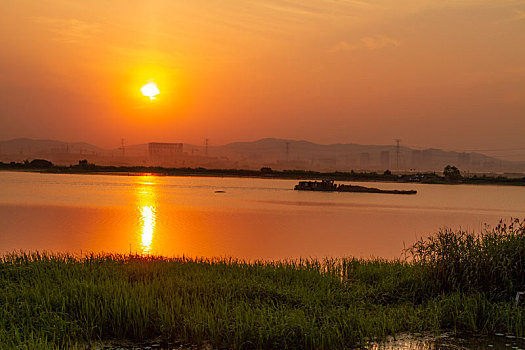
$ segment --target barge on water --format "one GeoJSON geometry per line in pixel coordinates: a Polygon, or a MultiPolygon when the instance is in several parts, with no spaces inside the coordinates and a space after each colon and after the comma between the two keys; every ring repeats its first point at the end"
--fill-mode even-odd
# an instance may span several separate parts
{"type": "Polygon", "coordinates": [[[397,194],[415,194],[418,192],[415,190],[383,190],[376,188],[360,186],[349,185],[339,184],[335,184],[333,180],[323,180],[321,181],[300,181],[294,188],[294,190],[309,191],[339,192],[347,192],[370,193],[397,194]]]}

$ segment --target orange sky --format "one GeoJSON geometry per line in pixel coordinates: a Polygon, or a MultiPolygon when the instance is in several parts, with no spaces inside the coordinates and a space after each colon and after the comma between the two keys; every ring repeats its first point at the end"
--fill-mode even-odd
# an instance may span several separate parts
{"type": "Polygon", "coordinates": [[[129,1],[6,0],[0,2],[0,140],[18,137],[47,138],[68,141],[84,141],[105,147],[119,147],[121,137],[129,144],[153,141],[178,141],[203,144],[206,137],[213,144],[270,137],[301,139],[322,143],[392,144],[399,137],[404,144],[457,150],[525,148],[525,2],[509,0],[253,0],[129,1]],[[141,95],[140,87],[153,79],[162,93],[153,102],[141,95]]]}

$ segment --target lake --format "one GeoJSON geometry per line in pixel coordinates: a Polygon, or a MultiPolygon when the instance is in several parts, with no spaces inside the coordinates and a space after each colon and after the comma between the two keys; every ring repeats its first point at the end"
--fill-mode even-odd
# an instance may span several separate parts
{"type": "Polygon", "coordinates": [[[295,180],[236,178],[48,174],[15,172],[0,172],[0,254],[20,250],[80,253],[89,252],[159,254],[170,256],[213,257],[232,257],[244,259],[281,259],[305,257],[341,257],[345,256],[394,258],[403,256],[403,250],[421,237],[447,227],[478,232],[485,224],[496,225],[501,218],[525,217],[525,187],[457,185],[435,185],[391,183],[357,183],[384,189],[416,189],[417,195],[403,195],[356,193],[337,193],[294,191],[295,180]]]}

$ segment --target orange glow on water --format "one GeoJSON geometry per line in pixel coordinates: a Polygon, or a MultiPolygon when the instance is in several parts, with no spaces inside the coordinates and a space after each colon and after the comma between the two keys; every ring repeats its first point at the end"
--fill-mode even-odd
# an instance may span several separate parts
{"type": "Polygon", "coordinates": [[[145,253],[149,253],[151,251],[151,247],[155,225],[156,218],[155,213],[155,208],[150,206],[145,206],[141,208],[142,234],[141,239],[142,237],[141,245],[145,253]]]}
{"type": "Polygon", "coordinates": [[[140,245],[143,253],[148,254],[152,251],[152,246],[154,242],[155,229],[156,225],[156,199],[155,184],[148,175],[147,176],[139,178],[139,185],[137,193],[138,195],[137,207],[140,214],[140,245]]]}

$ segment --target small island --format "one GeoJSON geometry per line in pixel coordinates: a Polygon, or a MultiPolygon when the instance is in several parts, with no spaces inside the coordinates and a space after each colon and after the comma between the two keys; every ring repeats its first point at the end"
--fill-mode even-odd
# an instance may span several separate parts
{"type": "Polygon", "coordinates": [[[335,184],[333,180],[322,180],[320,181],[300,181],[294,188],[294,190],[307,191],[313,191],[336,192],[347,192],[370,193],[395,194],[415,194],[418,192],[415,190],[382,190],[377,188],[360,186],[353,185],[335,184]]]}

